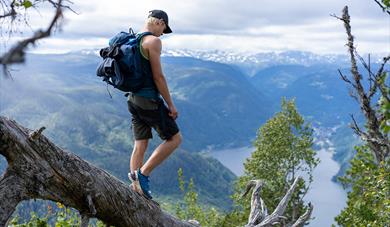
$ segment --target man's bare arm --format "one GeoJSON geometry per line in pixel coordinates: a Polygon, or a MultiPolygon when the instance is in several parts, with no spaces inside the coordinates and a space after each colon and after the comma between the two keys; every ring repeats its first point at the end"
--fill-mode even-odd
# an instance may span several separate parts
{"type": "Polygon", "coordinates": [[[147,48],[149,56],[149,60],[151,65],[152,72],[154,81],[157,87],[157,88],[167,104],[170,112],[170,116],[174,118],[175,120],[177,117],[177,111],[175,106],[172,100],[168,87],[165,77],[163,74],[161,64],[160,58],[162,46],[161,41],[159,38],[153,38],[148,43],[147,48]]]}

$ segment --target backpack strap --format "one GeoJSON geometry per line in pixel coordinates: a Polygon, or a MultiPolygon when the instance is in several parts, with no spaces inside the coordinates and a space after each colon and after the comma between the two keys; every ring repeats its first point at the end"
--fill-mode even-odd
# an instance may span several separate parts
{"type": "Polygon", "coordinates": [[[144,36],[148,35],[152,35],[152,33],[150,32],[145,32],[137,34],[137,39],[140,41],[144,36]]]}
{"type": "Polygon", "coordinates": [[[139,53],[141,54],[141,42],[143,37],[148,35],[152,35],[152,33],[150,32],[142,32],[144,33],[137,34],[137,44],[139,53]]]}
{"type": "MultiPolygon", "coordinates": [[[[141,55],[142,55],[141,50],[142,52],[141,47],[141,42],[143,37],[147,35],[152,35],[152,33],[150,32],[142,32],[144,33],[140,33],[136,35],[137,40],[137,44],[138,54],[141,55]]],[[[143,62],[142,60],[140,62],[143,76],[144,74],[144,69],[143,71],[144,65],[143,67],[143,62]]],[[[142,59],[142,56],[141,57],[142,59]]]]}

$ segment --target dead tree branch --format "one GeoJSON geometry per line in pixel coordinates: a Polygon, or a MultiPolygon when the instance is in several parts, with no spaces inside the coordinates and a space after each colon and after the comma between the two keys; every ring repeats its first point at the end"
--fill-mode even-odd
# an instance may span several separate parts
{"type": "MultiPolygon", "coordinates": [[[[19,42],[7,52],[0,57],[0,63],[6,68],[7,65],[15,63],[23,63],[25,60],[25,51],[29,44],[33,44],[34,45],[37,40],[45,38],[50,36],[53,28],[54,26],[59,20],[62,16],[62,8],[57,6],[55,14],[48,27],[45,31],[41,30],[37,31],[32,37],[26,39],[19,42]]],[[[57,5],[61,5],[62,0],[59,0],[57,5]]]]}
{"type": "Polygon", "coordinates": [[[350,18],[347,5],[345,6],[342,12],[342,17],[333,16],[343,21],[343,22],[347,35],[348,43],[346,44],[350,56],[352,80],[348,78],[339,71],[340,74],[343,80],[352,86],[353,90],[352,95],[358,102],[360,104],[360,108],[365,117],[367,131],[364,132],[358,128],[355,119],[352,127],[359,136],[365,141],[366,141],[376,157],[377,162],[380,162],[389,156],[390,151],[390,144],[388,136],[380,130],[380,115],[376,103],[374,103],[373,98],[376,93],[378,88],[380,89],[383,96],[388,99],[388,95],[384,86],[380,81],[382,81],[385,64],[389,61],[390,57],[385,57],[380,68],[376,74],[372,73],[370,63],[367,65],[364,60],[358,55],[354,46],[354,38],[351,31],[350,18]],[[369,72],[369,77],[373,83],[368,92],[366,92],[362,84],[362,76],[358,69],[356,59],[356,55],[360,59],[363,65],[369,72]]]}
{"type": "Polygon", "coordinates": [[[300,217],[298,219],[292,226],[293,227],[303,227],[310,218],[313,210],[313,206],[310,202],[308,205],[309,207],[307,211],[300,217]]]}
{"type": "MultiPolygon", "coordinates": [[[[46,1],[51,4],[55,7],[55,13],[47,28],[44,30],[41,29],[35,32],[33,36],[25,39],[17,43],[5,53],[0,57],[0,64],[3,65],[3,73],[5,76],[10,75],[7,66],[12,64],[19,63],[23,63],[25,60],[25,52],[29,45],[35,45],[37,41],[51,36],[55,26],[60,23],[63,16],[63,9],[67,9],[77,14],[70,6],[63,4],[64,0],[58,0],[58,3],[51,0],[46,1]]],[[[18,14],[14,8],[14,1],[12,1],[10,8],[11,8],[10,12],[2,16],[11,16],[16,17],[18,14]]],[[[67,2],[72,4],[72,2],[68,1],[67,2]]]]}
{"type": "Polygon", "coordinates": [[[78,210],[82,217],[82,225],[87,226],[89,218],[97,218],[109,225],[123,226],[196,226],[190,223],[181,221],[163,211],[156,202],[147,199],[133,191],[130,187],[105,171],[90,164],[72,153],[64,151],[51,142],[43,135],[37,132],[35,139],[30,138],[31,131],[4,117],[0,117],[0,154],[6,158],[8,166],[5,172],[0,178],[0,226],[4,226],[10,218],[16,207],[22,200],[41,199],[55,201],[78,210]]]}
{"type": "MultiPolygon", "coordinates": [[[[14,6],[14,0],[10,5],[10,7],[9,12],[6,13],[2,15],[0,15],[0,19],[6,18],[7,17],[11,17],[11,20],[14,20],[16,18],[17,14],[17,13],[14,6]]],[[[4,6],[3,7],[4,9],[4,6]]]]}
{"type": "MultiPolygon", "coordinates": [[[[283,215],[286,209],[293,192],[297,186],[300,179],[298,176],[294,181],[290,188],[280,202],[273,212],[269,215],[267,214],[267,210],[266,206],[260,196],[260,192],[263,185],[263,182],[259,180],[253,180],[249,182],[244,193],[243,193],[242,197],[246,196],[251,189],[254,188],[252,193],[251,204],[251,212],[246,227],[253,227],[272,226],[277,223],[286,218],[283,215]]],[[[306,223],[309,219],[311,215],[311,212],[313,208],[311,204],[309,204],[309,209],[293,224],[296,226],[302,226],[301,223],[306,223]]]]}
{"type": "Polygon", "coordinates": [[[246,196],[250,190],[254,187],[251,198],[251,209],[250,214],[248,218],[248,224],[246,225],[253,226],[259,224],[261,220],[265,220],[263,219],[268,215],[267,210],[267,209],[264,202],[260,196],[260,192],[263,185],[263,182],[259,180],[251,180],[247,185],[246,189],[242,196],[241,195],[242,198],[246,196]]]}

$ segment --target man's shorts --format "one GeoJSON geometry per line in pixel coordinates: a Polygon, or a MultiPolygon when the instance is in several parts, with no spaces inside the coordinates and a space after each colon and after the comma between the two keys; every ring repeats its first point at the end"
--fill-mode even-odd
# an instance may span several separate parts
{"type": "Polygon", "coordinates": [[[159,136],[162,140],[169,140],[173,136],[179,132],[178,126],[173,118],[169,116],[169,110],[164,104],[162,99],[155,100],[129,94],[128,99],[128,108],[132,116],[132,127],[134,139],[137,140],[152,139],[152,133],[151,129],[154,128],[157,132],[159,136]]]}

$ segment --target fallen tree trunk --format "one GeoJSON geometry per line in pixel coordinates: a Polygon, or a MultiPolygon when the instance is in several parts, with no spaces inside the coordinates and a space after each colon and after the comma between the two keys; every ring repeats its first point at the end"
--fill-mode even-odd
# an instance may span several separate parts
{"type": "Polygon", "coordinates": [[[184,222],[163,211],[156,202],[148,200],[130,189],[130,187],[105,171],[96,167],[72,153],[65,151],[58,147],[41,134],[42,130],[34,132],[19,125],[16,122],[0,116],[0,154],[6,158],[8,165],[5,172],[0,178],[0,226],[5,226],[18,204],[22,201],[36,198],[58,202],[78,210],[83,218],[82,226],[86,226],[90,217],[98,218],[108,225],[119,226],[196,226],[188,222],[184,222]]]}

